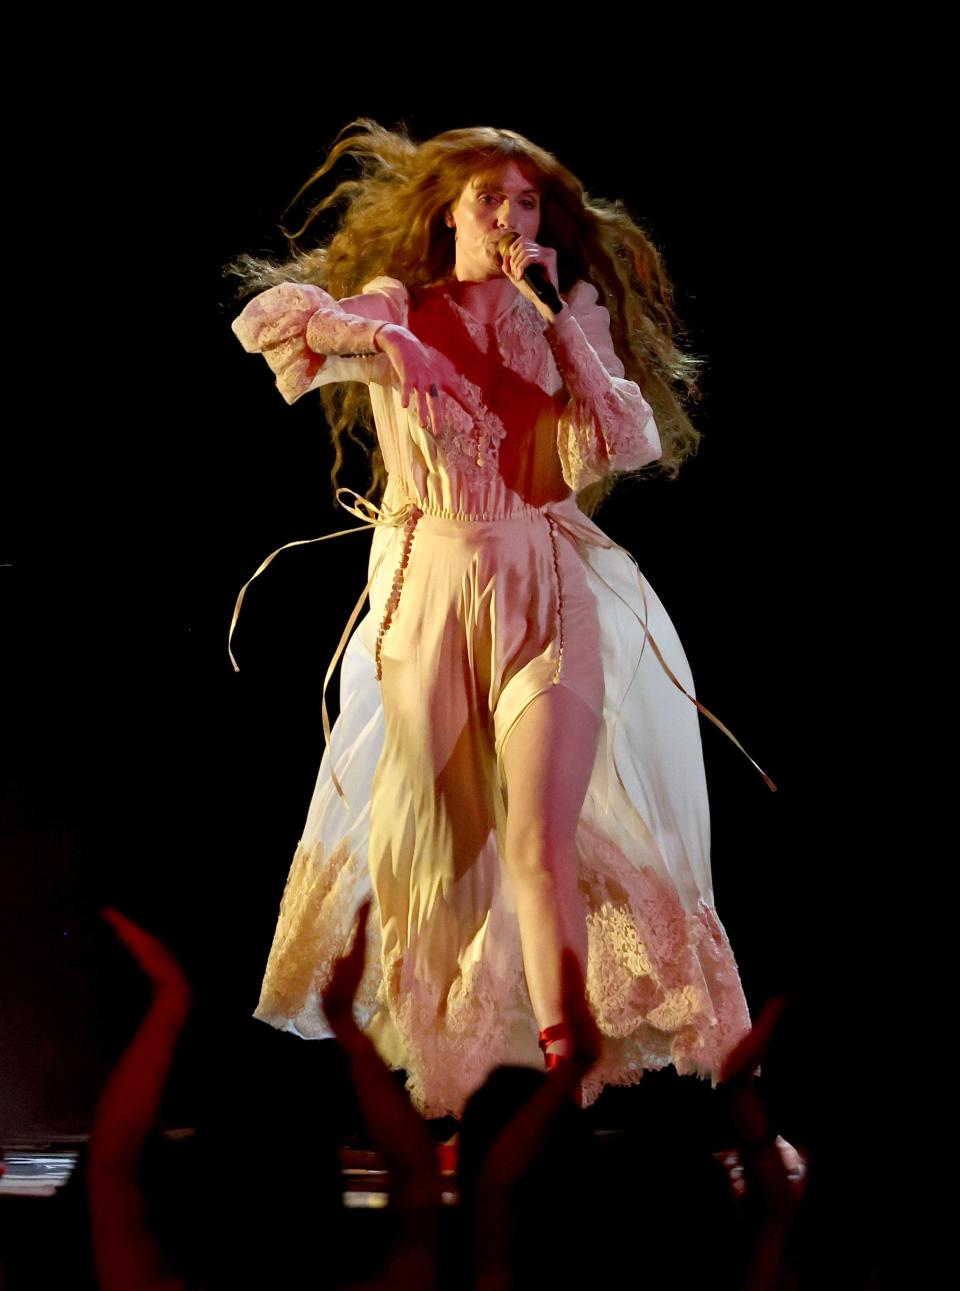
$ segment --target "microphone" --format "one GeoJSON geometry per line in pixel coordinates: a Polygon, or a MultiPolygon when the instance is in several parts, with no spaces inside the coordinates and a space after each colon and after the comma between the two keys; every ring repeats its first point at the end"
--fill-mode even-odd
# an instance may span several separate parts
{"type": "MultiPolygon", "coordinates": [[[[562,311],[563,304],[556,289],[550,281],[543,266],[539,264],[531,264],[521,276],[540,301],[546,305],[556,315],[562,311]]],[[[519,236],[515,233],[510,233],[501,238],[498,243],[499,255],[504,258],[511,245],[519,236]]]]}

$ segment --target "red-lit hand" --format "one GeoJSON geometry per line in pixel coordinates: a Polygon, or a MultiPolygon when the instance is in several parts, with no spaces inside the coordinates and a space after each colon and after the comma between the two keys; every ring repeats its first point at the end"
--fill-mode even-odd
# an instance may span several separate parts
{"type": "Polygon", "coordinates": [[[334,1030],[340,1025],[353,1022],[353,1002],[364,971],[366,952],[366,920],[373,899],[369,898],[359,907],[352,945],[347,952],[336,960],[329,982],[321,993],[322,1009],[334,1030]]]}
{"type": "Polygon", "coordinates": [[[533,303],[543,317],[552,322],[555,316],[548,306],[542,303],[532,289],[523,279],[523,274],[532,265],[537,264],[542,266],[549,280],[559,293],[559,284],[557,266],[557,252],[552,248],[543,246],[528,238],[517,237],[502,254],[502,267],[504,273],[524,296],[533,303]]]}

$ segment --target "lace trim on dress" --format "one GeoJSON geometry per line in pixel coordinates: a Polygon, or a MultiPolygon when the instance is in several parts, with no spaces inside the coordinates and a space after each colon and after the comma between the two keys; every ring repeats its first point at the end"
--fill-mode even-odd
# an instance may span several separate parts
{"type": "MultiPolygon", "coordinates": [[[[685,912],[673,887],[650,866],[637,869],[600,830],[582,820],[577,831],[578,875],[585,906],[588,932],[587,996],[605,1042],[601,1060],[583,1081],[584,1106],[591,1105],[606,1084],[634,1084],[646,1070],[673,1064],[679,1073],[717,1079],[724,1058],[749,1028],[749,1016],[729,942],[713,908],[702,905],[696,913],[685,912]]],[[[425,1116],[461,1115],[466,1098],[501,1062],[534,1061],[537,1026],[527,992],[519,940],[498,972],[484,955],[459,971],[451,983],[432,982],[416,971],[416,943],[381,960],[379,913],[374,905],[368,924],[368,959],[354,1006],[358,1024],[366,1029],[377,1010],[386,1009],[400,1045],[391,1065],[406,1068],[412,1101],[425,1116]]],[[[316,1038],[332,1034],[320,1009],[318,991],[331,976],[334,960],[348,948],[357,909],[371,889],[367,862],[343,839],[326,857],[321,844],[297,849],[285,889],[256,1017],[282,1029],[291,1021],[301,1035],[316,1038]]]]}
{"type": "Polygon", "coordinates": [[[490,347],[491,331],[495,334],[498,351],[507,366],[527,381],[538,386],[550,395],[556,392],[559,377],[549,351],[543,344],[544,331],[547,325],[534,306],[518,292],[513,303],[489,324],[483,323],[456,301],[449,291],[443,291],[444,298],[464,324],[469,334],[482,353],[486,354],[490,347]]]}
{"type": "Polygon", "coordinates": [[[487,323],[477,318],[457,301],[449,290],[443,289],[443,297],[461,320],[483,354],[489,351],[490,328],[498,329],[502,322],[518,308],[518,303],[524,299],[519,293],[514,301],[494,319],[487,323]]]}
{"type": "Polygon", "coordinates": [[[546,393],[552,395],[557,393],[560,378],[549,347],[544,344],[544,336],[548,325],[531,303],[518,293],[519,306],[502,316],[496,330],[499,351],[506,365],[528,382],[536,385],[546,393]]]}
{"type": "MultiPolygon", "coordinates": [[[[303,1037],[327,1038],[333,1034],[320,1007],[318,989],[331,979],[334,961],[350,947],[358,908],[371,889],[367,855],[359,855],[344,838],[326,856],[321,841],[307,849],[298,843],[284,891],[255,1017],[283,1029],[291,1021],[303,1037]]],[[[379,914],[373,909],[367,923],[367,963],[355,1000],[354,1013],[359,1026],[366,1028],[377,1007],[380,947],[379,914]]]]}
{"type": "Polygon", "coordinates": [[[635,383],[611,375],[582,331],[574,313],[565,321],[547,328],[545,334],[572,398],[558,420],[557,445],[565,479],[573,490],[578,491],[613,471],[636,469],[660,457],[661,446],[652,411],[635,383]]]}
{"type": "MultiPolygon", "coordinates": [[[[749,1017],[733,955],[715,912],[707,907],[688,915],[670,884],[649,866],[638,871],[620,850],[597,829],[582,821],[577,833],[579,881],[586,909],[588,936],[587,996],[605,1042],[601,1059],[583,1081],[584,1107],[594,1102],[605,1085],[631,1085],[642,1079],[643,1071],[673,1064],[681,1074],[694,1074],[716,1083],[724,1058],[749,1028],[749,1017]]],[[[516,1036],[528,1034],[531,1061],[537,1024],[530,1005],[519,947],[505,972],[495,976],[485,957],[458,975],[443,997],[440,988],[416,973],[416,946],[393,954],[385,964],[380,999],[388,1009],[400,1041],[412,1102],[425,1116],[461,1115],[464,1103],[496,1064],[518,1061],[516,1036]]]]}
{"type": "Polygon", "coordinates": [[[581,280],[568,293],[569,316],[564,322],[548,325],[533,305],[519,292],[513,304],[489,324],[481,322],[445,291],[444,296],[482,353],[488,353],[492,331],[502,360],[511,370],[549,394],[556,394],[559,382],[565,383],[572,397],[558,422],[557,445],[565,482],[577,492],[611,471],[635,469],[656,459],[662,450],[653,415],[637,384],[623,379],[623,369],[610,340],[608,311],[598,304],[597,288],[581,280]]]}
{"type": "Polygon", "coordinates": [[[436,985],[424,981],[414,972],[415,953],[396,951],[384,964],[381,998],[388,1010],[406,1056],[402,1064],[409,1074],[406,1086],[415,1107],[429,1117],[461,1115],[468,1096],[482,1085],[490,1071],[506,1059],[511,1030],[517,1026],[529,1032],[532,1045],[536,1027],[532,1016],[521,959],[518,954],[504,975],[495,974],[486,956],[461,970],[443,995],[436,985]]]}
{"type": "Polygon", "coordinates": [[[749,1016],[733,953],[714,909],[702,904],[696,913],[686,913],[673,886],[650,866],[637,867],[596,828],[582,820],[577,830],[580,884],[587,911],[588,945],[587,996],[601,1033],[622,1043],[606,1046],[599,1064],[584,1080],[585,1105],[595,1098],[605,1083],[633,1083],[645,1068],[673,1064],[679,1073],[708,1076],[715,1085],[724,1058],[749,1028],[749,1016]]]}
{"type": "Polygon", "coordinates": [[[487,408],[483,401],[480,387],[459,375],[459,383],[464,399],[475,410],[472,415],[455,399],[441,389],[436,402],[438,410],[438,424],[432,434],[450,465],[470,481],[487,482],[494,480],[498,473],[499,447],[506,434],[506,429],[501,419],[487,408]]]}
{"type": "MultiPolygon", "coordinates": [[[[489,352],[492,333],[505,366],[549,393],[554,393],[559,379],[548,348],[543,343],[544,322],[533,306],[518,292],[514,302],[489,324],[483,323],[456,301],[449,291],[443,291],[444,297],[482,353],[489,352]]],[[[440,403],[442,423],[435,436],[451,465],[474,482],[491,482],[497,474],[499,446],[507,433],[502,420],[484,404],[480,387],[461,376],[462,387],[469,403],[477,409],[473,419],[464,408],[441,392],[440,403]]]]}
{"type": "Polygon", "coordinates": [[[332,296],[314,284],[280,283],[262,292],[249,302],[232,324],[232,330],[248,353],[261,353],[275,375],[277,387],[286,402],[292,403],[307,392],[330,356],[378,355],[373,339],[385,320],[367,318],[347,313],[332,296]]]}

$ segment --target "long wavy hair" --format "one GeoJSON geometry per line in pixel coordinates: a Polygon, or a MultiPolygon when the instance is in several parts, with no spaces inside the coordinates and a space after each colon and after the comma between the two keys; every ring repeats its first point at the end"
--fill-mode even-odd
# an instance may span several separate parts
{"type": "MultiPolygon", "coordinates": [[[[288,211],[348,154],[359,163],[359,177],[342,179],[330,193],[312,204],[299,230],[283,229],[292,257],[283,264],[244,254],[226,268],[242,279],[241,295],[284,281],[312,282],[337,298],[357,294],[365,283],[380,275],[392,276],[414,291],[447,280],[455,270],[455,241],[444,217],[473,176],[485,177],[512,160],[540,191],[541,221],[537,241],[555,249],[561,294],[582,278],[594,285],[611,318],[612,339],[628,379],[636,381],[653,410],[662,441],[662,458],[651,468],[675,478],[682,462],[696,450],[700,437],[684,408],[698,397],[696,378],[701,362],[677,343],[683,329],[673,307],[673,288],[656,247],[619,202],[589,197],[580,181],[550,153],[513,131],[484,127],[449,130],[418,145],[404,129],[388,130],[370,118],[357,118],[339,132],[325,160],[295,195],[288,211]],[[305,251],[300,244],[315,218],[332,208],[340,208],[339,226],[328,241],[305,251]]],[[[387,478],[377,441],[367,387],[355,382],[325,385],[320,390],[336,453],[331,478],[335,489],[343,458],[343,436],[361,445],[370,456],[372,481],[366,497],[379,500],[387,478]]],[[[613,486],[616,476],[608,476],[578,494],[580,509],[592,515],[613,486]]]]}

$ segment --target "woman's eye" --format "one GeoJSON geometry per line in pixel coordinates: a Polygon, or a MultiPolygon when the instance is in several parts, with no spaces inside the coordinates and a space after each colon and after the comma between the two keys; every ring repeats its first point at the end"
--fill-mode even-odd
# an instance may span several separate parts
{"type": "MultiPolygon", "coordinates": [[[[499,205],[503,200],[499,195],[491,194],[483,194],[480,198],[481,204],[487,204],[491,202],[499,205]]],[[[525,209],[532,210],[536,209],[537,203],[536,199],[528,198],[522,199],[522,205],[525,209]]]]}

